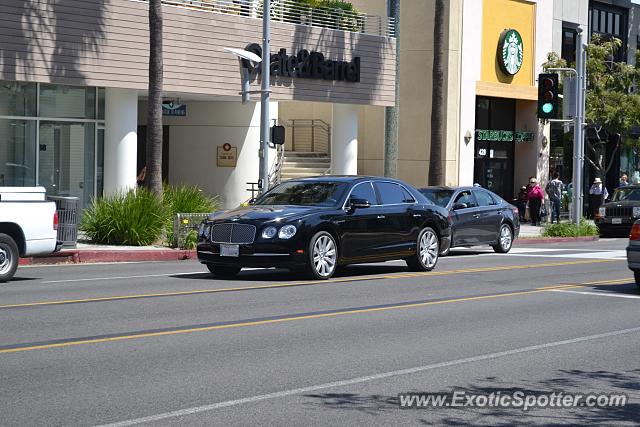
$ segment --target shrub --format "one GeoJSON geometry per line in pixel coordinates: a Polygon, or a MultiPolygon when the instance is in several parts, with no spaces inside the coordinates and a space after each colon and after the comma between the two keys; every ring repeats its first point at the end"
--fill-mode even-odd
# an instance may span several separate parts
{"type": "Polygon", "coordinates": [[[547,237],[567,237],[590,236],[594,236],[599,234],[598,226],[589,221],[581,220],[578,226],[572,222],[549,224],[545,225],[542,231],[542,236],[547,237]]]}
{"type": "Polygon", "coordinates": [[[131,191],[93,200],[91,206],[85,211],[79,228],[88,235],[91,241],[104,244],[145,246],[156,243],[161,237],[170,218],[169,212],[163,204],[162,200],[144,187],[131,191]]]}
{"type": "MultiPolygon", "coordinates": [[[[174,226],[173,221],[177,213],[212,213],[220,208],[220,204],[217,197],[210,197],[205,194],[196,186],[185,185],[175,186],[170,186],[166,185],[164,189],[164,204],[170,213],[170,217],[166,225],[166,233],[168,245],[173,245],[174,241],[174,226]]],[[[189,238],[188,232],[183,239],[178,239],[182,242],[181,246],[187,249],[193,249],[195,245],[189,238]]],[[[198,223],[189,225],[197,226],[198,223]]]]}

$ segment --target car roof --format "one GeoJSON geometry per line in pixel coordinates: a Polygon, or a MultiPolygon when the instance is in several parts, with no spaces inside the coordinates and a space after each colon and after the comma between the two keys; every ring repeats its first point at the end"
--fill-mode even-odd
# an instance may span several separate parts
{"type": "Polygon", "coordinates": [[[306,182],[356,182],[370,180],[379,180],[395,182],[404,184],[404,182],[392,178],[376,176],[360,175],[320,175],[318,176],[304,177],[298,178],[294,178],[287,181],[306,182]]]}
{"type": "Polygon", "coordinates": [[[449,186],[427,186],[425,187],[421,187],[417,189],[420,190],[447,190],[451,191],[464,190],[479,189],[483,189],[489,191],[491,191],[487,189],[482,187],[472,186],[459,186],[455,187],[449,186]]]}

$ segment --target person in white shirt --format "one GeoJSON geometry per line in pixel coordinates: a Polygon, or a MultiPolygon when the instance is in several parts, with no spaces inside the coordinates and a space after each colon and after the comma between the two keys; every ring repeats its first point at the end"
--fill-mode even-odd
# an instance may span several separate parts
{"type": "Polygon", "coordinates": [[[598,176],[594,181],[589,190],[589,202],[591,218],[595,218],[595,217],[598,212],[599,208],[604,202],[608,197],[608,193],[607,189],[603,185],[601,180],[598,176]]]}

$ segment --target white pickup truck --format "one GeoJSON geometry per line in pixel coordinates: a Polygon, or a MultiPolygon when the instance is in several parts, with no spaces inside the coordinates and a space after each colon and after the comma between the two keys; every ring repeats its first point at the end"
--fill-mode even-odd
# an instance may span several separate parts
{"type": "Polygon", "coordinates": [[[46,255],[58,251],[62,245],[57,240],[58,216],[55,203],[45,199],[45,187],[0,187],[0,282],[5,282],[11,280],[17,269],[19,258],[37,255],[46,255]]]}

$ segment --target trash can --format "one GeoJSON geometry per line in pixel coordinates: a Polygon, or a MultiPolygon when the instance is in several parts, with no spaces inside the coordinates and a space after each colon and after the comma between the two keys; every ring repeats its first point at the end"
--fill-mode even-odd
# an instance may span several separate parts
{"type": "Polygon", "coordinates": [[[47,199],[56,203],[56,209],[58,213],[58,224],[57,239],[62,242],[62,248],[75,248],[77,243],[78,225],[78,219],[79,197],[47,196],[47,199]]]}

